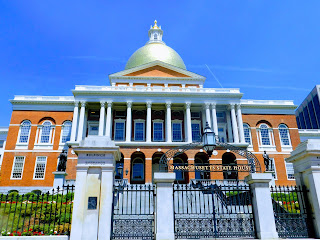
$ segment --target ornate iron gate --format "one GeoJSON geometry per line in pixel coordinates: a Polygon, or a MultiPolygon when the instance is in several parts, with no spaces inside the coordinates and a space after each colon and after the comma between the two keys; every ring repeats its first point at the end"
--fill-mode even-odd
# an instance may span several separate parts
{"type": "Polygon", "coordinates": [[[255,238],[255,230],[253,216],[250,187],[243,182],[236,182],[236,184],[224,184],[218,181],[211,181],[199,181],[188,184],[174,184],[174,206],[175,228],[175,234],[176,238],[184,239],[207,238],[255,238]]]}
{"type": "Polygon", "coordinates": [[[307,197],[307,191],[306,187],[286,187],[277,186],[275,187],[271,187],[271,193],[276,226],[278,233],[279,237],[286,238],[308,238],[313,236],[312,219],[312,215],[311,215],[307,197]]]}
{"type": "Polygon", "coordinates": [[[112,221],[112,239],[154,239],[154,216],[155,210],[154,206],[155,198],[155,185],[135,184],[130,185],[125,182],[117,182],[114,186],[113,212],[112,221]]]}

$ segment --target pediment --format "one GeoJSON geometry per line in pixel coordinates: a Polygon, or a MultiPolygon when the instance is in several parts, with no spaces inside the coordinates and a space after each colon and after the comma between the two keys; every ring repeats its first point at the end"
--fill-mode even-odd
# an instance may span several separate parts
{"type": "Polygon", "coordinates": [[[127,76],[146,77],[176,77],[191,78],[191,76],[186,75],[170,69],[157,65],[152,67],[151,67],[133,72],[125,75],[123,76],[127,76]]]}
{"type": "Polygon", "coordinates": [[[110,81],[111,79],[115,79],[124,78],[122,79],[129,78],[127,79],[136,78],[142,79],[145,78],[162,78],[173,79],[177,78],[186,79],[197,79],[201,81],[205,81],[205,77],[183,69],[177,67],[157,60],[153,62],[132,68],[109,75],[110,81]]]}

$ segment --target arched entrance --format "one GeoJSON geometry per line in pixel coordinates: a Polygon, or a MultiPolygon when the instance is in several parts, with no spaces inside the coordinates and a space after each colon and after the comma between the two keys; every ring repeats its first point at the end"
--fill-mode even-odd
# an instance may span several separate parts
{"type": "MultiPolygon", "coordinates": [[[[200,152],[195,155],[195,159],[194,162],[195,166],[208,166],[209,164],[209,157],[206,153],[200,152]]],[[[195,179],[210,179],[210,172],[206,172],[200,171],[195,170],[195,179]]]]}
{"type": "MultiPolygon", "coordinates": [[[[233,153],[229,152],[227,152],[222,155],[222,165],[225,166],[233,165],[233,166],[237,165],[236,157],[233,153]]],[[[238,178],[238,171],[233,171],[223,170],[223,175],[224,179],[233,180],[237,180],[238,178]]]]}
{"type": "MultiPolygon", "coordinates": [[[[188,183],[189,181],[189,176],[188,172],[178,171],[179,170],[174,170],[174,171],[176,174],[176,183],[188,183]]],[[[181,154],[176,157],[174,157],[173,161],[173,165],[175,166],[179,166],[188,165],[188,158],[186,154],[184,153],[182,154],[181,154]]]]}
{"type": "Polygon", "coordinates": [[[145,155],[141,152],[134,152],[131,156],[131,169],[130,173],[131,173],[130,183],[137,184],[144,184],[145,182],[145,155]]]}
{"type": "Polygon", "coordinates": [[[152,181],[153,183],[154,176],[154,172],[159,172],[159,161],[161,157],[164,153],[162,152],[157,152],[153,154],[152,159],[152,181]]]}

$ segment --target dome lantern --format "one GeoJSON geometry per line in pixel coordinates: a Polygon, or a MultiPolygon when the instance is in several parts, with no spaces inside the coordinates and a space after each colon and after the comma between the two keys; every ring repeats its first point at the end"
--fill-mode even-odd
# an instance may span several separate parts
{"type": "Polygon", "coordinates": [[[154,26],[151,26],[149,32],[148,30],[149,39],[148,43],[163,43],[162,39],[163,33],[162,29],[161,31],[161,26],[158,27],[157,24],[157,20],[154,21],[154,26]]]}

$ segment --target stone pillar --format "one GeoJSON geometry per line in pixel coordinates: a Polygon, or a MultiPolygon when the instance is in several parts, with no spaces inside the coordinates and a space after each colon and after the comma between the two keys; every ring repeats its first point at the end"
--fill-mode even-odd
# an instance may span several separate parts
{"type": "Polygon", "coordinates": [[[226,113],[227,126],[228,132],[228,141],[229,143],[233,142],[233,136],[232,129],[231,120],[230,113],[228,110],[226,113]]]}
{"type": "Polygon", "coordinates": [[[72,146],[74,151],[78,156],[76,180],[74,204],[73,209],[73,215],[70,240],[92,240],[90,239],[105,240],[110,239],[111,233],[112,206],[113,196],[113,183],[115,167],[115,162],[120,156],[119,147],[115,146],[114,142],[105,136],[89,136],[80,142],[79,146],[72,146]]]}
{"type": "Polygon", "coordinates": [[[157,185],[156,190],[156,207],[157,205],[156,212],[156,240],[175,240],[174,231],[174,216],[173,187],[173,183],[175,180],[175,173],[156,172],[154,175],[154,181],[157,185]]]}
{"type": "Polygon", "coordinates": [[[234,139],[234,143],[239,143],[239,139],[238,130],[236,117],[235,110],[235,106],[234,104],[230,104],[231,116],[232,126],[234,139]]]}
{"type": "Polygon", "coordinates": [[[54,177],[54,179],[53,188],[56,189],[59,187],[61,189],[65,183],[65,178],[68,174],[64,171],[63,172],[61,171],[55,171],[54,173],[53,171],[54,177]]]}
{"type": "Polygon", "coordinates": [[[132,120],[132,108],[131,110],[132,106],[132,102],[130,101],[128,101],[127,104],[127,111],[126,128],[126,142],[131,142],[132,130],[131,132],[132,120]]]}
{"type": "Polygon", "coordinates": [[[166,104],[166,141],[170,143],[171,141],[172,143],[172,138],[171,121],[171,104],[172,103],[168,102],[166,104]]]}
{"type": "Polygon", "coordinates": [[[250,184],[250,187],[253,194],[252,201],[252,206],[254,213],[254,220],[257,233],[257,237],[260,239],[278,239],[278,234],[276,230],[274,215],[270,189],[269,186],[270,182],[272,179],[272,173],[251,173],[246,179],[247,183],[250,184]]]}
{"type": "Polygon", "coordinates": [[[100,111],[99,126],[99,136],[103,136],[104,125],[105,117],[105,103],[106,102],[102,101],[100,103],[101,106],[100,111]]]}
{"type": "MultiPolygon", "coordinates": [[[[205,103],[205,107],[206,117],[206,122],[208,122],[210,129],[212,125],[211,123],[210,110],[210,103],[205,103]]],[[[216,134],[218,134],[217,132],[216,134]]]]}
{"type": "Polygon", "coordinates": [[[151,126],[151,108],[152,104],[151,102],[147,102],[147,116],[146,131],[146,142],[149,142],[147,143],[151,142],[151,134],[152,136],[151,131],[152,127],[151,126]]]}
{"type": "Polygon", "coordinates": [[[107,103],[107,112],[106,127],[105,133],[106,133],[105,135],[111,139],[111,135],[112,119],[112,103],[113,102],[109,101],[107,103]]]}
{"type": "Polygon", "coordinates": [[[76,140],[76,135],[78,123],[79,106],[79,102],[77,101],[76,100],[75,105],[73,115],[72,125],[70,141],[73,142],[77,141],[76,140]]]}
{"type": "Polygon", "coordinates": [[[79,120],[78,133],[77,141],[80,142],[83,138],[84,125],[85,115],[85,109],[86,103],[85,101],[81,101],[80,118],[79,120]]]}
{"type": "Polygon", "coordinates": [[[297,148],[292,152],[290,157],[286,159],[286,161],[293,164],[295,174],[296,182],[298,186],[306,186],[309,191],[308,196],[309,204],[311,205],[311,209],[313,217],[313,224],[315,232],[315,237],[320,239],[320,139],[309,139],[299,144],[297,148]]]}
{"type": "Polygon", "coordinates": [[[242,117],[241,108],[240,104],[237,104],[237,115],[238,125],[240,140],[240,142],[244,144],[246,143],[245,140],[244,134],[243,123],[242,117]]]}
{"type": "Polygon", "coordinates": [[[186,106],[186,118],[187,134],[187,142],[191,143],[192,141],[192,134],[191,117],[191,103],[186,103],[185,108],[186,106]]]}
{"type": "Polygon", "coordinates": [[[211,104],[212,110],[212,122],[213,130],[216,136],[217,134],[218,136],[218,128],[217,119],[216,108],[216,104],[214,103],[211,104]]]}

